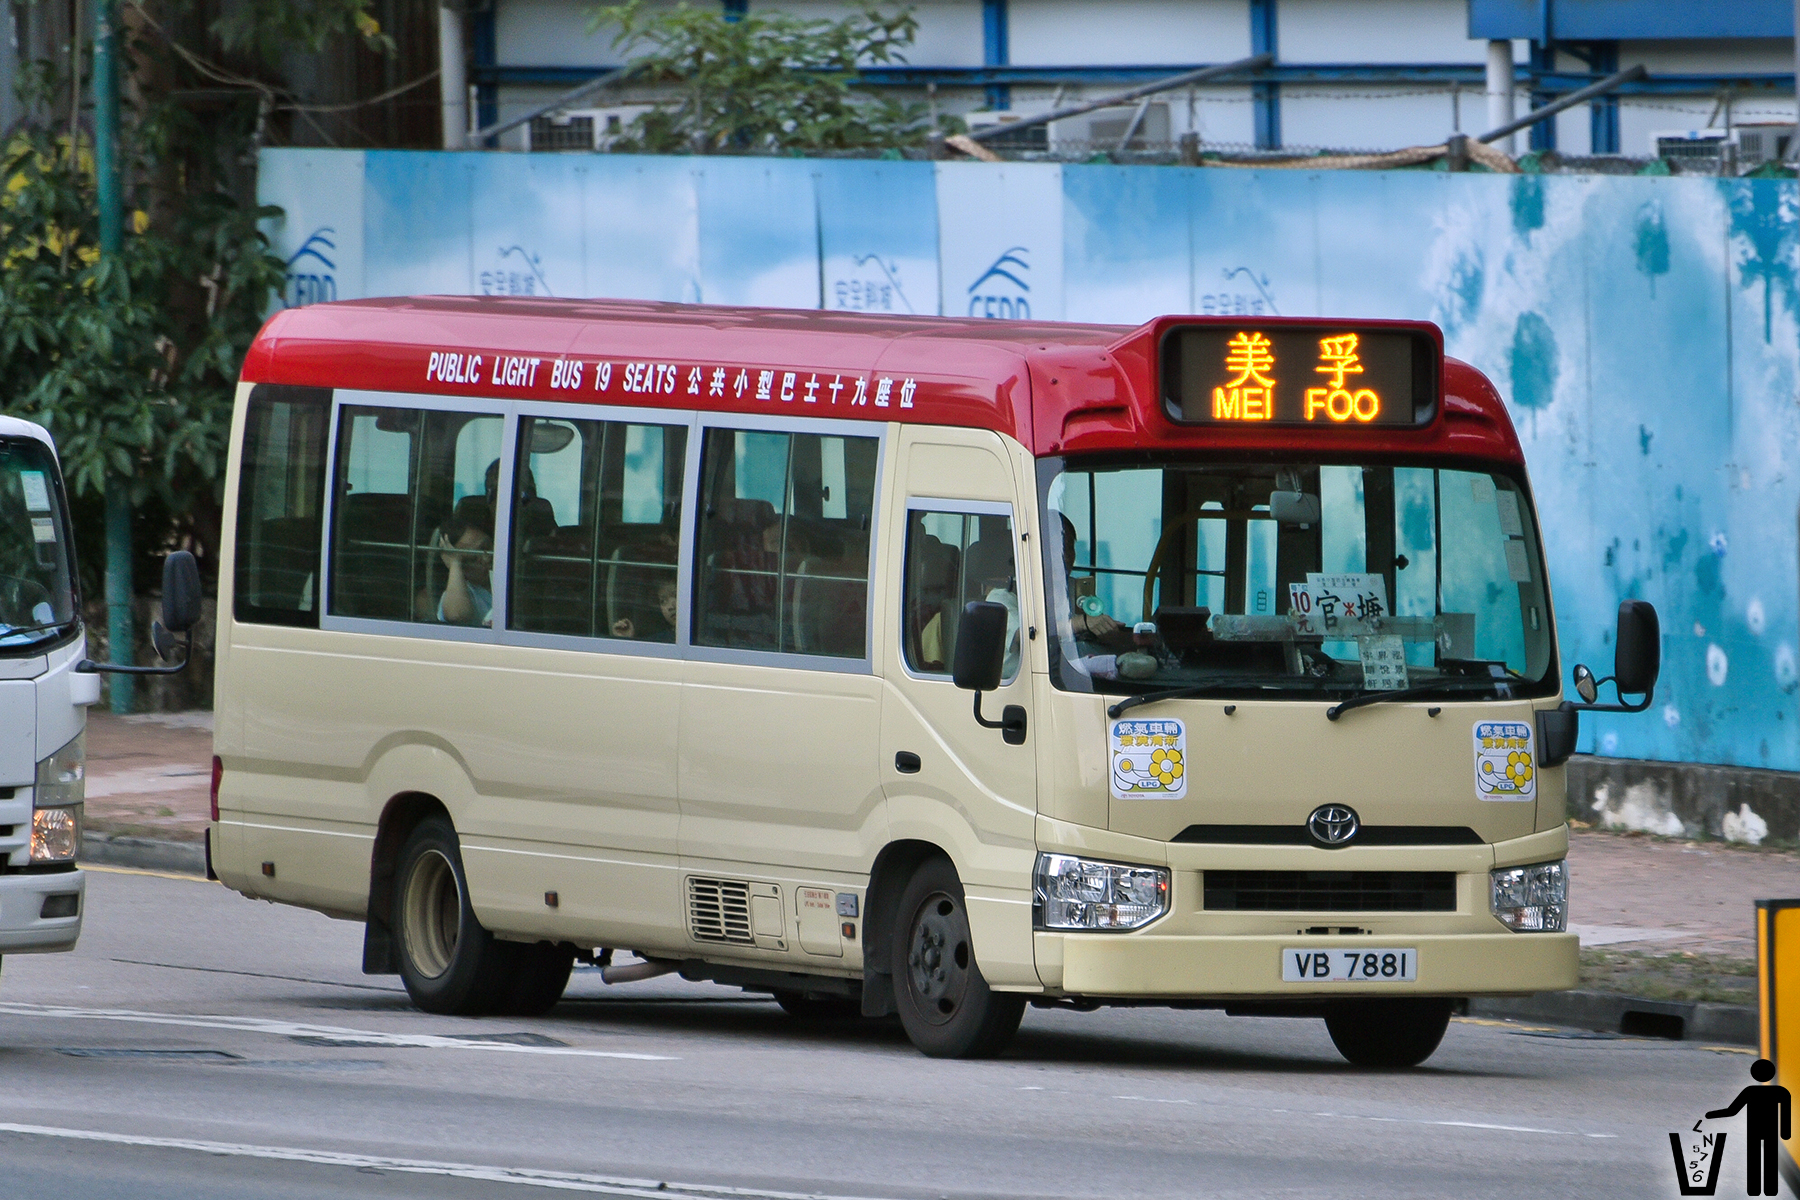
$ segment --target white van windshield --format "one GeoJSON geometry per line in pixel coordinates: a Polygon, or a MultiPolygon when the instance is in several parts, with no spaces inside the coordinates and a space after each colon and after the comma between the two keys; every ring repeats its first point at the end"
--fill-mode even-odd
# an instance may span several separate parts
{"type": "Polygon", "coordinates": [[[24,438],[0,438],[0,654],[40,649],[44,642],[57,640],[69,633],[75,618],[75,597],[70,566],[71,558],[60,479],[54,456],[40,441],[24,438]]]}
{"type": "Polygon", "coordinates": [[[1554,690],[1553,638],[1539,541],[1523,480],[1482,469],[1377,463],[1147,463],[1141,459],[1112,466],[1050,461],[1042,467],[1048,609],[1055,622],[1053,678],[1064,689],[1114,693],[1199,688],[1202,694],[1333,697],[1443,683],[1445,695],[1542,695],[1554,690]]]}

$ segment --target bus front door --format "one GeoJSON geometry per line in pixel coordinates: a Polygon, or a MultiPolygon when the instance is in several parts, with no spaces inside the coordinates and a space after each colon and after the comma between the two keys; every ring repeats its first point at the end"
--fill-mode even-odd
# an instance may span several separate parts
{"type": "Polygon", "coordinates": [[[881,576],[897,625],[884,638],[881,772],[888,805],[890,841],[923,841],[943,848],[956,867],[964,889],[971,930],[983,973],[991,985],[1037,986],[1032,954],[1029,881],[1035,851],[1036,777],[1029,663],[1033,562],[1023,551],[1015,469],[1002,438],[990,431],[907,428],[898,455],[901,473],[881,576]],[[998,730],[976,723],[971,692],[957,689],[950,678],[959,615],[970,601],[994,601],[1009,608],[1009,643],[1001,688],[981,696],[983,716],[996,721],[1009,704],[1027,711],[1025,742],[1011,745],[998,730]]]}

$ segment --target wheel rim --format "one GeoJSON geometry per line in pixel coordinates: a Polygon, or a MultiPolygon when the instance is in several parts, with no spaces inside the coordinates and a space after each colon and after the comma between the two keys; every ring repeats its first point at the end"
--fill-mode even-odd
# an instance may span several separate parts
{"type": "Polygon", "coordinates": [[[973,963],[967,921],[960,902],[945,892],[935,892],[922,903],[910,923],[907,980],[921,1016],[933,1025],[944,1025],[958,1014],[968,991],[973,963]]]}
{"type": "Polygon", "coordinates": [[[454,867],[441,851],[429,848],[416,860],[408,877],[403,897],[402,934],[407,954],[414,967],[426,978],[437,978],[449,970],[460,934],[462,899],[454,867]]]}

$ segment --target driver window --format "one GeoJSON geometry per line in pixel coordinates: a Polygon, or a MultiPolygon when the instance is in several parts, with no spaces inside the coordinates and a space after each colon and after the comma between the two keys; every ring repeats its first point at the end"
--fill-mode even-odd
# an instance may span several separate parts
{"type": "Polygon", "coordinates": [[[964,606],[973,601],[995,601],[1008,609],[1008,647],[1001,675],[1008,681],[1016,675],[1020,657],[1020,612],[1010,515],[958,513],[920,507],[909,510],[903,588],[903,654],[908,667],[918,674],[949,675],[953,661],[956,627],[964,606]]]}

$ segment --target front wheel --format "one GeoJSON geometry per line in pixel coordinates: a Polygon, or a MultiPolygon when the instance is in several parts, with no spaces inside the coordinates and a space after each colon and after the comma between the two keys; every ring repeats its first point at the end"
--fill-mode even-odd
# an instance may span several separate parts
{"type": "Polygon", "coordinates": [[[1435,1052],[1446,1032],[1455,1001],[1443,998],[1395,998],[1342,1001],[1330,1007],[1325,1018],[1328,1032],[1335,1046],[1349,1062],[1364,1067],[1401,1068],[1419,1065],[1435,1052]]]}
{"type": "Polygon", "coordinates": [[[1026,1001],[1024,996],[993,992],[986,983],[975,960],[963,889],[951,863],[936,857],[920,865],[902,895],[893,945],[892,975],[895,981],[896,1006],[906,1033],[915,1046],[928,1056],[955,1058],[993,1057],[1003,1049],[1019,1027],[1026,1001]]]}
{"type": "Polygon", "coordinates": [[[491,1012],[503,1004],[512,981],[508,949],[478,922],[470,904],[457,835],[446,817],[428,817],[415,828],[402,847],[396,867],[393,909],[399,953],[400,974],[409,996],[421,1010],[440,1014],[473,1016],[491,1012]]]}

